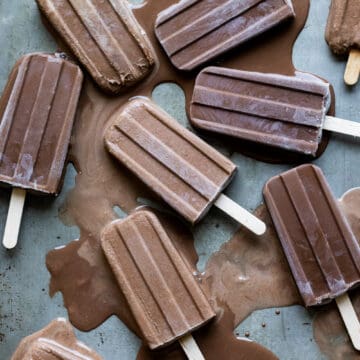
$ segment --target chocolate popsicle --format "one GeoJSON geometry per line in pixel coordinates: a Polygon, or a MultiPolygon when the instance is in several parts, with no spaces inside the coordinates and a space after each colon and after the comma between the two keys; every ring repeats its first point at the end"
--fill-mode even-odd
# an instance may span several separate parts
{"type": "Polygon", "coordinates": [[[81,89],[83,76],[80,68],[71,62],[63,58],[63,54],[52,55],[48,54],[34,53],[22,57],[16,64],[10,76],[0,101],[0,183],[11,185],[13,189],[3,242],[5,247],[10,249],[16,245],[26,191],[49,195],[57,195],[60,190],[63,171],[79,96],[81,89]]]}
{"type": "Polygon", "coordinates": [[[323,129],[349,135],[360,137],[360,124],[358,123],[332,117],[326,115],[331,102],[331,97],[329,84],[310,74],[298,73],[294,76],[252,72],[216,67],[208,67],[199,74],[196,81],[190,108],[190,119],[193,126],[202,129],[215,132],[266,145],[315,156],[321,141],[323,129]]]}
{"type": "Polygon", "coordinates": [[[90,74],[99,87],[106,92],[116,94],[130,86],[135,84],[150,74],[154,66],[156,57],[150,42],[147,36],[134,17],[127,1],[111,0],[98,1],[92,0],[36,0],[40,9],[90,74]]]}
{"type": "Polygon", "coordinates": [[[347,85],[352,85],[356,84],[359,78],[360,70],[360,2],[357,0],[332,0],[326,30],[325,38],[332,51],[336,54],[343,55],[349,55],[348,63],[346,69],[344,79],[347,85]]]}
{"type": "Polygon", "coordinates": [[[100,356],[81,342],[76,339],[73,329],[69,322],[59,317],[43,329],[23,339],[10,360],[103,360],[100,356]]]}
{"type": "Polygon", "coordinates": [[[295,16],[291,0],[200,0],[183,0],[161,12],[158,16],[155,25],[155,32],[157,37],[174,66],[181,70],[192,70],[235,47],[248,41],[282,22],[295,16]]]}
{"type": "Polygon", "coordinates": [[[196,346],[199,356],[192,356],[188,353],[189,358],[202,358],[201,353],[190,333],[202,326],[215,317],[216,315],[187,265],[175,247],[157,218],[154,214],[148,211],[138,211],[123,220],[114,221],[103,230],[101,237],[101,245],[118,283],[131,309],[144,338],[151,349],[157,349],[179,340],[186,353],[190,346],[196,346]]]}
{"type": "Polygon", "coordinates": [[[236,171],[236,166],[229,160],[188,130],[183,127],[174,119],[149,100],[141,98],[131,101],[117,113],[113,117],[104,137],[105,145],[109,152],[153,190],[157,194],[191,223],[196,223],[204,216],[213,204],[220,208],[252,231],[259,235],[265,233],[265,224],[247,211],[221,193],[230,182],[236,171]]]}
{"type": "Polygon", "coordinates": [[[346,291],[360,285],[360,246],[337,202],[320,168],[307,164],[278,175],[268,181],[264,188],[263,194],[271,216],[300,293],[307,307],[325,304],[335,299],[350,336],[356,349],[360,350],[360,324],[346,291]]]}

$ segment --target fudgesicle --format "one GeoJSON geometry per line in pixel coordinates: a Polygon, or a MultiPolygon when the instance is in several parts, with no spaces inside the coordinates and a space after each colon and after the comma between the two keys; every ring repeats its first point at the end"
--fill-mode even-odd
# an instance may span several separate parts
{"type": "Polygon", "coordinates": [[[135,84],[151,73],[156,57],[147,35],[137,22],[127,1],[119,0],[36,0],[40,9],[90,74],[94,80],[104,91],[115,94],[130,86],[135,84]]]}
{"type": "Polygon", "coordinates": [[[201,129],[231,136],[265,145],[276,147],[309,155],[316,156],[322,137],[323,129],[339,133],[360,137],[360,123],[333,117],[327,115],[331,101],[330,85],[326,82],[311,74],[298,72],[295,76],[288,76],[277,74],[253,72],[217,67],[209,67],[201,71],[196,80],[190,108],[190,119],[193,126],[201,129]]]}
{"type": "Polygon", "coordinates": [[[213,204],[228,214],[258,235],[264,234],[266,228],[265,224],[249,212],[221,193],[230,182],[236,171],[236,166],[228,159],[184,127],[150,100],[142,98],[134,99],[114,114],[104,136],[105,145],[108,151],[172,207],[192,223],[198,222],[207,212],[213,204]]]}
{"type": "Polygon", "coordinates": [[[138,211],[123,220],[114,221],[105,228],[101,236],[101,242],[103,250],[141,331],[150,348],[154,349],[168,345],[195,330],[215,317],[215,313],[187,265],[175,247],[155,215],[148,211],[138,211]]]}
{"type": "Polygon", "coordinates": [[[49,54],[35,53],[24,56],[16,63],[0,100],[0,182],[16,187],[40,193],[55,195],[59,193],[63,170],[82,84],[83,76],[79,67],[64,58],[62,54],[49,54]]]}
{"type": "Polygon", "coordinates": [[[291,0],[183,0],[164,10],[158,15],[155,25],[155,32],[157,37],[174,66],[182,70],[192,70],[235,47],[248,41],[282,22],[295,16],[291,0]]]}
{"type": "Polygon", "coordinates": [[[115,115],[113,123],[105,133],[105,142],[107,149],[159,195],[190,222],[195,223],[201,219],[221,192],[231,180],[236,170],[236,166],[226,158],[179,124],[150,100],[136,99],[128,103],[120,114],[115,115]]]}
{"type": "Polygon", "coordinates": [[[16,63],[0,100],[0,183],[9,185],[13,187],[3,241],[4,246],[9,249],[16,245],[26,193],[28,191],[55,196],[59,193],[62,182],[62,176],[83,79],[82,73],[79,67],[64,58],[64,54],[49,54],[35,53],[24,56],[16,63]]]}

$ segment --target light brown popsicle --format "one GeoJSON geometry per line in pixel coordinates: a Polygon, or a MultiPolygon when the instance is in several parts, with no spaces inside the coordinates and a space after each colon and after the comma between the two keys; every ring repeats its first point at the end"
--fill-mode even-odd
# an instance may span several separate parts
{"type": "Polygon", "coordinates": [[[190,222],[195,223],[201,220],[213,204],[225,211],[231,216],[257,234],[263,234],[265,230],[265,224],[221,193],[230,182],[236,171],[236,166],[229,160],[188,130],[181,126],[178,122],[148,99],[140,98],[131,101],[111,118],[110,124],[104,135],[105,145],[109,152],[138,177],[172,207],[190,222]]]}
{"type": "Polygon", "coordinates": [[[189,338],[190,333],[202,326],[215,317],[213,310],[188,266],[175,247],[157,218],[154,214],[148,211],[138,211],[123,220],[114,221],[103,230],[101,237],[102,248],[113,271],[117,281],[127,300],[144,338],[151,349],[163,347],[177,340],[184,341],[189,338]]]}
{"type": "Polygon", "coordinates": [[[155,64],[156,55],[145,32],[140,26],[134,16],[127,1],[119,0],[106,0],[102,1],[92,0],[36,0],[40,9],[90,74],[96,83],[106,92],[116,94],[137,83],[150,74],[155,64]]]}

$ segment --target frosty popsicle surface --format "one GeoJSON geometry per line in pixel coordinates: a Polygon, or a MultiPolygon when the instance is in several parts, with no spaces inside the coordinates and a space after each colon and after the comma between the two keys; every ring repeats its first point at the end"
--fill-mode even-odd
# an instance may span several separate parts
{"type": "Polygon", "coordinates": [[[150,73],[155,63],[155,54],[146,33],[140,26],[134,16],[127,1],[119,0],[107,0],[103,1],[87,0],[36,0],[40,9],[90,74],[94,80],[104,91],[115,94],[140,81],[150,73]]]}
{"type": "Polygon", "coordinates": [[[329,187],[321,169],[313,165],[304,165],[284,173],[269,180],[264,189],[264,197],[295,279],[306,306],[320,305],[328,302],[360,284],[360,246],[329,187]]]}
{"type": "Polygon", "coordinates": [[[153,190],[157,194],[191,223],[196,223],[202,218],[213,204],[221,209],[255,233],[261,236],[265,231],[265,224],[233,201],[221,193],[231,180],[237,167],[229,160],[188,130],[181,126],[178,122],[148,99],[139,98],[131,101],[122,109],[114,115],[104,136],[105,145],[109,152],[153,190]]]}
{"type": "Polygon", "coordinates": [[[217,67],[209,67],[200,72],[196,80],[190,108],[190,119],[193,125],[198,128],[219,133],[262,144],[314,156],[316,155],[322,136],[323,129],[339,133],[360,137],[360,123],[328,116],[327,114],[331,101],[330,85],[312,74],[298,72],[295,76],[287,76],[276,74],[253,72],[217,67]]]}
{"type": "Polygon", "coordinates": [[[303,165],[279,175],[269,180],[264,189],[264,197],[300,293],[306,306],[322,305],[335,299],[345,325],[355,349],[360,350],[360,322],[347,291],[358,286],[360,282],[360,246],[337,202],[320,168],[313,165],[303,165]]]}
{"type": "Polygon", "coordinates": [[[102,247],[119,285],[125,296],[142,333],[150,348],[154,349],[165,346],[183,337],[206,323],[215,317],[215,313],[187,265],[171,241],[166,232],[155,215],[148,211],[138,211],[123,220],[114,221],[105,228],[101,236],[102,247]]]}
{"type": "Polygon", "coordinates": [[[272,28],[282,22],[295,16],[291,1],[287,0],[210,0],[183,0],[163,11],[158,15],[155,26],[155,32],[157,37],[174,66],[182,70],[192,70],[216,57],[272,28]]]}
{"type": "Polygon", "coordinates": [[[13,188],[3,242],[5,247],[12,248],[16,245],[26,191],[53,195],[57,195],[60,190],[62,180],[62,176],[83,78],[80,68],[71,62],[62,58],[64,54],[47,54],[35,53],[24,56],[16,63],[0,100],[0,183],[12,186],[13,188]]]}

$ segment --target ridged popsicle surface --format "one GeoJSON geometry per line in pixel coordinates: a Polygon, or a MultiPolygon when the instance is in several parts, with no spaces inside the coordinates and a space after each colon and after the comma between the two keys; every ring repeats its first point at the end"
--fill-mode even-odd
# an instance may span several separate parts
{"type": "Polygon", "coordinates": [[[97,84],[104,90],[111,93],[118,93],[125,88],[134,84],[146,77],[151,71],[155,63],[155,54],[145,32],[137,22],[127,2],[120,0],[36,0],[41,10],[91,75],[97,84]]]}
{"type": "Polygon", "coordinates": [[[156,216],[147,211],[139,211],[126,219],[116,221],[107,226],[103,232],[101,238],[102,247],[118,282],[129,304],[135,318],[150,348],[153,349],[164,346],[195,330],[213,318],[215,314],[209,303],[190,270],[166,233],[156,216]]]}
{"type": "Polygon", "coordinates": [[[57,194],[60,189],[63,170],[82,84],[83,76],[79,67],[74,64],[56,55],[35,53],[25,56],[18,61],[11,74],[0,101],[0,181],[12,185],[12,186],[49,194],[57,194]]]}
{"type": "Polygon", "coordinates": [[[115,116],[105,134],[105,144],[110,153],[127,167],[171,206],[192,223],[198,221],[206,212],[229,182],[237,169],[233,163],[181,125],[148,99],[137,99],[132,101],[115,116]]]}
{"type": "Polygon", "coordinates": [[[322,172],[318,167],[311,165],[303,165],[273,178],[267,183],[264,189],[264,197],[272,218],[297,285],[306,305],[311,306],[324,304],[346,292],[360,283],[360,246],[329,187],[327,182],[322,172]]]}
{"type": "Polygon", "coordinates": [[[232,136],[238,138],[302,153],[315,155],[322,136],[322,128],[331,99],[329,85],[312,75],[300,73],[295,76],[287,76],[244,71],[217,67],[210,67],[203,70],[197,77],[190,108],[190,120],[195,127],[232,136]]]}
{"type": "Polygon", "coordinates": [[[333,52],[337,54],[347,54],[351,48],[360,49],[360,1],[356,0],[332,0],[326,29],[326,39],[333,52]]]}
{"type": "Polygon", "coordinates": [[[157,37],[174,66],[182,70],[191,70],[201,65],[231,49],[255,37],[282,22],[294,16],[294,11],[290,0],[246,0],[242,1],[236,0],[183,0],[163,11],[158,15],[155,26],[155,30],[157,37]]]}

